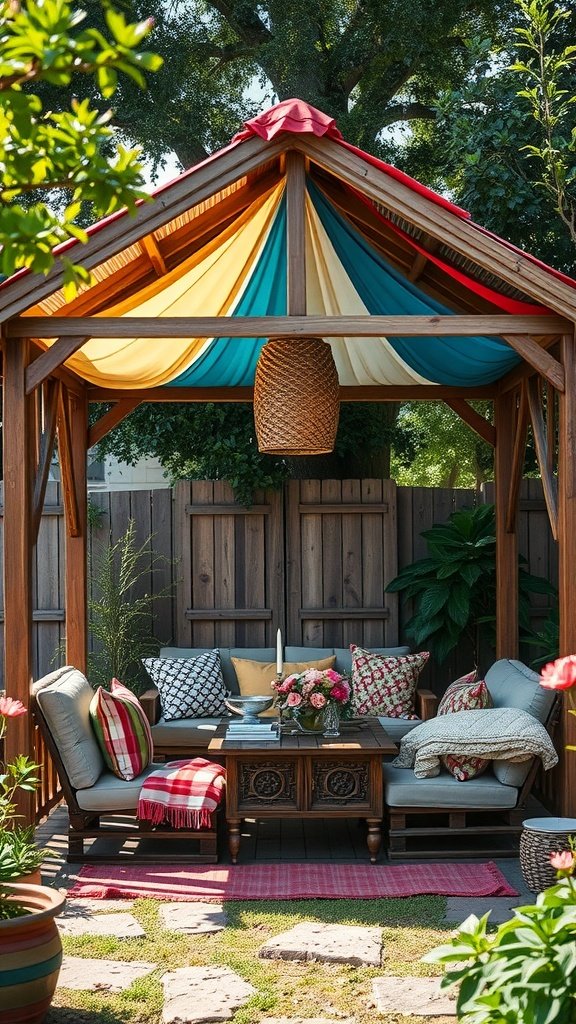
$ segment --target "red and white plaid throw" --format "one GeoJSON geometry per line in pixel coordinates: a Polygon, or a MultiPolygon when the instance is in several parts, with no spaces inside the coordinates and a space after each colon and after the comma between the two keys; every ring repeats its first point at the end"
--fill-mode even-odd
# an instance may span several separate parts
{"type": "Polygon", "coordinates": [[[189,828],[198,829],[211,826],[213,814],[222,799],[226,777],[226,768],[201,758],[171,762],[150,774],[145,781],[140,792],[137,815],[140,820],[148,821],[153,825],[167,823],[176,828],[189,828]]]}

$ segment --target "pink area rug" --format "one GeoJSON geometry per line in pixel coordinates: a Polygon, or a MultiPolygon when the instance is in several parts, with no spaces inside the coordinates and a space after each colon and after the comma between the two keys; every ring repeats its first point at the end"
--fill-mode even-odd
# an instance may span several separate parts
{"type": "Polygon", "coordinates": [[[302,898],[321,898],[332,899],[399,898],[423,894],[454,896],[518,896],[494,863],[435,863],[400,865],[317,863],[308,862],[223,866],[168,865],[164,866],[85,865],[80,871],[78,880],[67,895],[72,898],[99,898],[146,897],[176,901],[267,900],[292,900],[302,898]]]}

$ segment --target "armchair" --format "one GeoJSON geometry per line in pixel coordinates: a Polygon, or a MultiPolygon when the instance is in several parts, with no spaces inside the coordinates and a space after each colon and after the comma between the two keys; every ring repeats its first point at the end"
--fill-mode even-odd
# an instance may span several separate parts
{"type": "Polygon", "coordinates": [[[68,665],[40,679],[33,685],[33,712],[56,768],[69,811],[68,862],[122,862],[129,856],[132,863],[167,861],[213,863],[217,861],[217,832],[212,829],[195,830],[142,826],[135,817],[140,790],[146,777],[162,764],[152,764],[133,781],[124,781],[108,770],[90,723],[89,708],[94,692],[85,676],[77,669],[68,665]],[[101,838],[121,840],[121,848],[126,842],[138,840],[138,847],[133,853],[84,851],[85,841],[101,838]],[[140,849],[140,841],[156,839],[155,850],[140,849]],[[174,840],[185,840],[184,852],[175,853],[174,840]],[[198,848],[198,852],[188,852],[191,840],[198,848]]]}

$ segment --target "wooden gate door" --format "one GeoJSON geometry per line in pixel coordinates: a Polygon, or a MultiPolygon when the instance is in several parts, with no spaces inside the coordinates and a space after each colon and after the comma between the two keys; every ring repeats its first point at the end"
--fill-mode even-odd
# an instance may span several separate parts
{"type": "Polygon", "coordinates": [[[344,647],[352,643],[369,647],[392,646],[398,644],[398,599],[396,594],[386,594],[384,588],[397,572],[396,484],[388,480],[327,480],[323,481],[291,481],[287,488],[286,521],[287,623],[286,640],[288,644],[324,647],[344,647]]]}
{"type": "Polygon", "coordinates": [[[230,486],[225,482],[199,481],[182,481],[175,486],[176,644],[183,647],[274,647],[277,627],[284,628],[285,614],[284,587],[284,525],[282,492],[271,492],[255,496],[254,505],[247,509],[236,503],[230,486]]]}

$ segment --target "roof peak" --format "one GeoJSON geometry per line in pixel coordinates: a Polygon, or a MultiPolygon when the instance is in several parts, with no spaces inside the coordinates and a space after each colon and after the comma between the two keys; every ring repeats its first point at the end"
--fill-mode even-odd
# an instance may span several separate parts
{"type": "Polygon", "coordinates": [[[342,139],[342,135],[336,124],[335,119],[308,103],[298,98],[292,98],[284,100],[265,110],[255,117],[245,122],[244,129],[234,137],[233,142],[245,139],[252,135],[256,135],[266,141],[270,141],[282,132],[288,132],[302,134],[313,134],[318,137],[327,136],[333,139],[342,139]]]}

